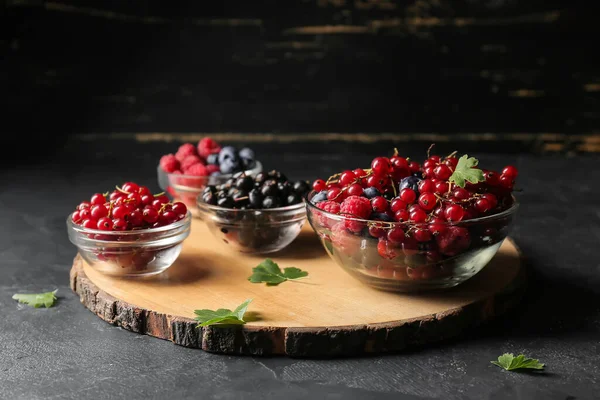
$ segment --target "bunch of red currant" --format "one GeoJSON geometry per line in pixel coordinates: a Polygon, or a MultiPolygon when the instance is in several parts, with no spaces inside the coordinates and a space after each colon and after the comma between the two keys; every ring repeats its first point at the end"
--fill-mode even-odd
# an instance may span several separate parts
{"type": "Polygon", "coordinates": [[[95,229],[105,231],[121,231],[154,228],[165,226],[184,219],[187,214],[187,207],[181,202],[171,203],[166,195],[162,194],[153,195],[148,187],[139,185],[133,182],[127,182],[107,194],[97,193],[91,196],[90,200],[81,202],[70,216],[73,222],[87,229],[95,229]]]}

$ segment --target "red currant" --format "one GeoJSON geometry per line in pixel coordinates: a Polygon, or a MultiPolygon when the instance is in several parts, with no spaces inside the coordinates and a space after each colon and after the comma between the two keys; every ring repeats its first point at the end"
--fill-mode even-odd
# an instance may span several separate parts
{"type": "Polygon", "coordinates": [[[325,181],[321,179],[318,179],[314,181],[312,186],[314,191],[316,192],[320,192],[326,189],[326,183],[325,181]]]}
{"type": "Polygon", "coordinates": [[[92,196],[90,201],[91,205],[102,205],[106,203],[106,199],[104,195],[100,193],[96,193],[93,195],[92,196]]]}
{"type": "Polygon", "coordinates": [[[437,198],[433,193],[429,193],[425,192],[427,193],[422,193],[419,197],[418,203],[421,208],[426,211],[430,211],[431,210],[436,206],[437,202],[437,198]]]}
{"type": "Polygon", "coordinates": [[[424,168],[424,176],[426,177],[433,178],[435,176],[434,172],[435,168],[433,167],[426,167],[428,168],[424,168]]]}
{"type": "Polygon", "coordinates": [[[511,165],[507,166],[502,170],[502,175],[507,176],[511,178],[514,180],[516,179],[518,175],[518,171],[517,168],[511,165]]]}
{"type": "Polygon", "coordinates": [[[496,172],[492,171],[484,171],[484,176],[486,184],[490,186],[497,186],[499,183],[499,176],[496,172]]]}
{"type": "Polygon", "coordinates": [[[97,224],[97,229],[107,231],[111,230],[112,226],[112,221],[110,218],[106,217],[101,217],[103,218],[98,219],[97,224]]]}
{"type": "Polygon", "coordinates": [[[386,234],[386,230],[379,226],[373,225],[371,226],[370,226],[368,230],[370,235],[375,238],[379,238],[385,236],[386,234]]]}
{"type": "Polygon", "coordinates": [[[158,221],[159,215],[157,210],[153,208],[145,208],[142,213],[144,221],[149,224],[153,224],[158,221]]]}
{"type": "Polygon", "coordinates": [[[172,208],[171,208],[174,213],[178,215],[183,215],[184,217],[187,213],[187,208],[185,204],[181,202],[175,202],[174,204],[173,202],[172,208]]]}
{"type": "Polygon", "coordinates": [[[128,226],[127,221],[123,218],[114,218],[112,221],[112,229],[115,231],[122,231],[126,230],[128,226]]]}
{"type": "Polygon", "coordinates": [[[514,182],[513,178],[507,175],[501,175],[499,179],[499,186],[503,188],[508,190],[512,190],[513,188],[514,182]]]}
{"type": "Polygon", "coordinates": [[[366,179],[366,183],[368,187],[374,187],[381,191],[382,191],[388,182],[388,178],[384,176],[376,175],[371,175],[366,179]]]}
{"type": "Polygon", "coordinates": [[[363,188],[360,184],[356,183],[352,184],[351,184],[346,191],[347,196],[354,196],[352,195],[361,196],[363,193],[363,188]]]}
{"type": "Polygon", "coordinates": [[[373,211],[380,213],[387,211],[388,207],[388,202],[385,198],[381,196],[378,196],[371,199],[371,204],[373,211]]]}
{"type": "Polygon", "coordinates": [[[390,204],[390,208],[392,212],[396,213],[397,211],[406,209],[407,205],[403,200],[398,197],[397,197],[393,199],[392,200],[390,204]]]}
{"type": "Polygon", "coordinates": [[[452,172],[448,166],[443,164],[441,164],[436,167],[433,172],[434,172],[435,177],[441,180],[448,180],[452,174],[452,172]]]}
{"type": "Polygon", "coordinates": [[[160,220],[164,221],[166,225],[167,225],[176,221],[178,217],[172,210],[166,210],[160,215],[159,216],[159,220],[160,220]]]}
{"type": "Polygon", "coordinates": [[[163,194],[158,196],[157,197],[156,195],[155,200],[158,200],[163,204],[169,203],[169,197],[163,194]]]}
{"type": "Polygon", "coordinates": [[[458,163],[458,159],[455,157],[448,157],[445,161],[444,163],[452,170],[454,170],[458,163]]]}
{"type": "Polygon", "coordinates": [[[134,208],[139,206],[141,202],[141,198],[139,194],[135,192],[132,192],[127,195],[127,203],[132,205],[134,208]]]}
{"type": "Polygon", "coordinates": [[[423,164],[423,168],[435,168],[437,165],[437,161],[433,160],[430,158],[431,159],[427,159],[423,164]]]}
{"type": "Polygon", "coordinates": [[[490,206],[490,209],[494,209],[497,205],[498,203],[497,198],[494,194],[490,193],[485,193],[480,197],[483,199],[487,200],[490,206]]]}
{"type": "Polygon", "coordinates": [[[417,209],[411,213],[410,214],[410,220],[416,223],[421,223],[425,222],[427,218],[427,214],[421,209],[417,209]]]}
{"type": "Polygon", "coordinates": [[[358,168],[352,171],[357,178],[362,178],[366,177],[367,174],[362,168],[358,168]]]}
{"type": "Polygon", "coordinates": [[[437,155],[431,155],[429,158],[429,160],[431,160],[436,163],[439,163],[441,161],[441,157],[437,155]]]}
{"type": "Polygon", "coordinates": [[[145,186],[140,186],[138,190],[138,194],[141,196],[147,195],[151,194],[151,192],[149,188],[145,186]]]}
{"type": "Polygon", "coordinates": [[[118,191],[113,191],[109,196],[109,200],[111,201],[115,201],[120,198],[125,197],[126,195],[118,191]]]}
{"type": "Polygon", "coordinates": [[[115,219],[123,219],[129,213],[129,209],[124,205],[118,205],[113,208],[112,213],[112,218],[115,219]]]}
{"type": "Polygon", "coordinates": [[[98,220],[104,217],[108,216],[108,209],[103,205],[105,204],[97,204],[92,207],[90,213],[91,217],[97,220],[98,220]]]}
{"type": "Polygon", "coordinates": [[[127,222],[133,227],[141,227],[144,221],[142,212],[138,210],[132,210],[126,217],[127,222]]]}
{"type": "Polygon", "coordinates": [[[357,178],[353,171],[348,170],[343,172],[342,173],[339,179],[339,184],[343,186],[347,186],[355,182],[357,178]]]}
{"type": "Polygon", "coordinates": [[[85,219],[82,223],[82,227],[86,229],[96,229],[98,228],[97,224],[97,220],[93,219],[85,219]]]}
{"type": "Polygon", "coordinates": [[[387,175],[390,171],[391,169],[391,165],[390,160],[386,157],[377,157],[372,161],[371,166],[371,168],[374,174],[377,175],[383,176],[387,175]]]}
{"type": "Polygon", "coordinates": [[[446,208],[444,212],[444,215],[447,221],[456,222],[458,222],[462,220],[464,216],[464,210],[460,205],[456,204],[451,204],[446,207],[446,208]]]}
{"type": "Polygon", "coordinates": [[[91,203],[87,201],[82,201],[77,208],[78,210],[89,209],[91,207],[91,203]]]}
{"type": "Polygon", "coordinates": [[[151,205],[154,199],[154,196],[151,194],[145,194],[141,196],[140,201],[140,205],[143,206],[151,205]]]}
{"type": "Polygon", "coordinates": [[[414,161],[410,161],[412,162],[409,162],[409,168],[411,173],[416,173],[420,171],[421,169],[421,167],[419,163],[414,161]]]}
{"type": "Polygon", "coordinates": [[[475,203],[475,209],[480,213],[485,213],[491,209],[490,203],[484,198],[479,198],[475,203]]]}
{"type": "Polygon", "coordinates": [[[401,209],[394,213],[394,219],[399,222],[405,222],[409,220],[410,216],[409,212],[405,209],[401,209]]]}
{"type": "Polygon", "coordinates": [[[445,181],[436,181],[435,184],[434,192],[438,194],[444,194],[448,192],[450,187],[449,183],[445,181]]]}
{"type": "Polygon", "coordinates": [[[418,188],[420,193],[433,193],[435,189],[435,186],[432,180],[428,179],[422,179],[418,184],[418,188]]]}
{"type": "Polygon", "coordinates": [[[467,190],[463,188],[459,187],[457,187],[452,193],[452,195],[455,199],[460,201],[469,199],[471,197],[471,193],[467,190]]]}
{"type": "Polygon", "coordinates": [[[400,196],[399,196],[401,200],[408,204],[411,204],[415,202],[416,198],[416,194],[414,190],[410,188],[405,188],[400,191],[400,196]]]}
{"type": "Polygon", "coordinates": [[[340,198],[341,190],[340,188],[333,188],[329,190],[327,194],[327,199],[330,200],[338,200],[338,202],[340,201],[339,196],[340,198]]]}
{"type": "Polygon", "coordinates": [[[83,221],[83,220],[90,219],[91,217],[91,213],[89,208],[79,209],[79,219],[83,221]]]}
{"type": "Polygon", "coordinates": [[[135,183],[131,182],[127,182],[122,185],[122,191],[128,194],[131,193],[137,193],[139,190],[139,186],[135,183]]]}
{"type": "Polygon", "coordinates": [[[430,221],[429,230],[430,232],[435,235],[444,232],[447,228],[447,226],[445,222],[442,218],[435,217],[430,221]]]}
{"type": "Polygon", "coordinates": [[[71,215],[71,219],[74,223],[78,223],[81,222],[80,211],[75,210],[71,215]]]}
{"type": "Polygon", "coordinates": [[[387,239],[392,243],[394,243],[399,244],[403,242],[405,237],[405,234],[402,228],[398,227],[393,227],[395,228],[390,229],[387,234],[387,239]]]}
{"type": "Polygon", "coordinates": [[[413,237],[419,242],[427,242],[431,240],[432,236],[430,230],[418,228],[413,231],[413,237]]]}

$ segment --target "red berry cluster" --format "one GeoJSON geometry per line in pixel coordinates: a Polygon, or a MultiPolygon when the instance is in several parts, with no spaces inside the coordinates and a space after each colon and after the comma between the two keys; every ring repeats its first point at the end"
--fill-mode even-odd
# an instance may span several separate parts
{"type": "MultiPolygon", "coordinates": [[[[455,224],[459,222],[496,214],[509,208],[513,203],[512,191],[519,171],[513,166],[507,166],[500,172],[477,168],[477,160],[464,156],[460,159],[453,153],[447,156],[430,155],[421,163],[399,156],[396,151],[392,157],[377,157],[372,160],[370,169],[347,170],[333,176],[326,180],[318,179],[313,182],[313,194],[310,201],[318,207],[330,213],[351,217],[343,221],[345,230],[352,235],[364,234],[378,240],[378,252],[384,259],[392,259],[400,255],[411,255],[422,249],[431,250],[431,261],[439,255],[453,256],[469,247],[472,241],[473,232],[466,228],[455,224]]],[[[327,225],[327,216],[319,215],[316,220],[322,225],[327,225]]],[[[490,232],[477,232],[482,237],[490,232]]]]}
{"type": "Polygon", "coordinates": [[[126,182],[120,187],[107,194],[97,193],[91,196],[90,200],[81,202],[71,216],[72,222],[87,229],[95,229],[105,231],[121,231],[154,228],[168,225],[183,219],[187,214],[187,207],[181,202],[171,203],[166,195],[162,194],[153,195],[148,187],[139,185],[133,182],[126,182]]]}
{"type": "Polygon", "coordinates": [[[207,158],[212,154],[218,154],[222,146],[209,137],[205,137],[196,144],[190,143],[185,143],[180,146],[175,154],[170,153],[162,156],[159,162],[161,169],[167,173],[178,174],[182,174],[196,176],[208,176],[215,172],[219,172],[219,165],[207,164],[207,158]]]}

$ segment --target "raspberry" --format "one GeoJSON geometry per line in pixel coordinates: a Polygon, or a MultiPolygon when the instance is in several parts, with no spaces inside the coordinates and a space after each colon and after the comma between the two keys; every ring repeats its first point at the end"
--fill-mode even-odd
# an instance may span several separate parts
{"type": "Polygon", "coordinates": [[[346,214],[353,217],[363,219],[367,219],[371,213],[371,204],[368,198],[357,196],[350,196],[343,201],[340,209],[341,213],[346,214]]]}
{"type": "Polygon", "coordinates": [[[182,162],[186,157],[192,155],[196,155],[198,154],[194,145],[190,143],[186,143],[181,145],[175,155],[178,161],[182,162]]]}
{"type": "Polygon", "coordinates": [[[207,173],[209,176],[216,172],[220,172],[220,168],[219,165],[214,164],[210,164],[206,166],[207,173]]]}
{"type": "Polygon", "coordinates": [[[172,173],[180,168],[180,164],[175,155],[173,154],[168,154],[161,157],[159,164],[162,170],[168,173],[172,173]]]}
{"type": "Polygon", "coordinates": [[[211,154],[215,154],[220,152],[221,146],[210,137],[205,137],[199,141],[197,147],[197,151],[199,155],[205,159],[211,154]]]}
{"type": "Polygon", "coordinates": [[[330,237],[333,244],[340,251],[347,255],[351,255],[357,252],[360,248],[361,238],[357,236],[351,234],[347,231],[343,222],[341,222],[334,225],[331,229],[331,233],[330,237]]]}
{"type": "Polygon", "coordinates": [[[378,252],[381,257],[385,259],[391,260],[399,255],[399,250],[390,241],[383,239],[385,238],[380,238],[377,247],[378,252]]]}
{"type": "Polygon", "coordinates": [[[198,176],[208,176],[207,170],[205,166],[204,165],[200,163],[196,163],[188,168],[189,169],[185,170],[185,174],[189,175],[198,176]]]}
{"type": "Polygon", "coordinates": [[[340,204],[336,202],[332,201],[322,201],[318,203],[317,202],[316,206],[321,209],[328,212],[335,214],[338,214],[340,211],[340,204]]]}
{"type": "Polygon", "coordinates": [[[183,159],[180,163],[182,171],[183,170],[185,174],[189,168],[194,165],[199,163],[203,164],[201,158],[196,155],[189,155],[183,159]]]}
{"type": "MultiPolygon", "coordinates": [[[[315,204],[318,208],[323,210],[334,214],[338,214],[340,210],[340,204],[334,201],[322,201],[315,204]]],[[[321,225],[326,228],[330,228],[336,221],[330,218],[326,215],[320,212],[317,212],[316,215],[317,222],[321,225]]]]}

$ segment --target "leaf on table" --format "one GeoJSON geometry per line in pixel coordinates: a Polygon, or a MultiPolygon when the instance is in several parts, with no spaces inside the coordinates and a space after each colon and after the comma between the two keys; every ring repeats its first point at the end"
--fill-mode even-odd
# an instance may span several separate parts
{"type": "Polygon", "coordinates": [[[58,290],[59,289],[49,292],[33,294],[15,294],[11,297],[21,303],[26,304],[30,306],[35,308],[39,308],[43,306],[49,308],[53,306],[56,300],[56,294],[58,290]]]}
{"type": "Polygon", "coordinates": [[[294,267],[289,267],[282,270],[278,265],[270,259],[266,259],[257,266],[252,269],[253,273],[248,279],[251,283],[265,283],[269,286],[277,285],[288,280],[296,280],[308,276],[308,272],[294,267]]]}
{"type": "Polygon", "coordinates": [[[247,299],[234,310],[226,309],[220,309],[214,310],[202,309],[193,311],[196,315],[195,320],[199,322],[197,326],[205,326],[218,324],[227,325],[240,325],[245,324],[243,317],[252,299],[247,299]]]}
{"type": "Polygon", "coordinates": [[[449,178],[449,182],[453,182],[458,186],[464,188],[467,181],[471,183],[476,183],[486,181],[482,169],[475,168],[478,164],[478,160],[473,157],[469,158],[466,154],[460,157],[453,173],[449,178]]]}
{"type": "Polygon", "coordinates": [[[544,369],[545,364],[540,362],[536,359],[528,358],[521,354],[515,357],[513,353],[506,353],[500,356],[499,356],[497,361],[491,361],[491,363],[507,370],[528,369],[532,369],[539,370],[544,369]]]}

